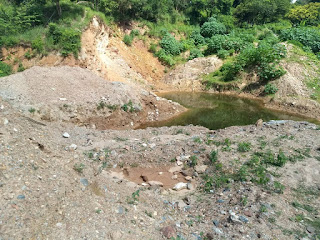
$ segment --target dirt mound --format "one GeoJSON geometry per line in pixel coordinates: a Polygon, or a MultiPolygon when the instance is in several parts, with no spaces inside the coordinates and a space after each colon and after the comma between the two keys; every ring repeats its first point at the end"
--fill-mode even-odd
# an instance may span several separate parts
{"type": "Polygon", "coordinates": [[[164,83],[168,84],[172,91],[172,87],[177,90],[186,91],[201,91],[203,88],[201,81],[201,76],[215,71],[221,67],[223,63],[220,59],[215,56],[203,58],[197,58],[187,62],[183,65],[179,65],[172,71],[167,74],[163,79],[164,83]]]}
{"type": "Polygon", "coordinates": [[[49,68],[39,67],[34,67],[23,72],[6,77],[0,79],[0,96],[11,101],[19,108],[32,117],[39,119],[52,121],[56,120],[71,121],[83,125],[95,125],[98,129],[117,128],[134,128],[145,122],[166,119],[182,112],[185,109],[179,105],[158,97],[155,95],[136,86],[130,86],[126,84],[118,82],[108,82],[87,70],[77,67],[53,67],[49,68]]]}

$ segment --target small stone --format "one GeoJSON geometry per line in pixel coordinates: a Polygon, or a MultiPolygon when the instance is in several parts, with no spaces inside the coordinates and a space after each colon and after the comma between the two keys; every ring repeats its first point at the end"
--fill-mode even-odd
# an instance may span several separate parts
{"type": "Polygon", "coordinates": [[[59,223],[56,224],[56,226],[60,228],[61,226],[62,228],[63,224],[59,222],[59,223]]]}
{"type": "Polygon", "coordinates": [[[173,188],[173,190],[179,191],[185,189],[187,189],[187,183],[181,182],[177,183],[173,188]]]}
{"type": "Polygon", "coordinates": [[[63,134],[64,139],[65,138],[69,138],[70,137],[69,133],[65,132],[63,134]]]}
{"type": "Polygon", "coordinates": [[[262,127],[263,123],[263,121],[264,120],[261,119],[257,120],[258,121],[254,124],[258,127],[262,127]]]}
{"type": "Polygon", "coordinates": [[[213,224],[217,227],[219,226],[219,221],[217,220],[213,220],[213,224]]]}
{"type": "Polygon", "coordinates": [[[204,173],[208,167],[209,166],[203,165],[199,165],[201,166],[195,166],[195,171],[199,173],[204,173]]]}
{"type": "Polygon", "coordinates": [[[154,148],[156,147],[156,144],[152,143],[153,144],[149,144],[149,147],[153,149],[154,148]]]}
{"type": "Polygon", "coordinates": [[[238,216],[237,216],[233,213],[231,213],[229,217],[229,222],[236,224],[242,224],[242,223],[239,218],[238,216]]]}
{"type": "Polygon", "coordinates": [[[245,216],[246,215],[248,217],[252,217],[253,215],[253,213],[251,211],[247,210],[243,212],[245,216]]]}
{"type": "Polygon", "coordinates": [[[25,199],[25,195],[19,195],[18,194],[17,199],[22,200],[23,200],[25,199]]]}
{"type": "Polygon", "coordinates": [[[157,174],[162,175],[163,175],[163,172],[160,172],[157,174]]]}
{"type": "Polygon", "coordinates": [[[4,118],[3,123],[5,125],[7,125],[9,122],[7,118],[4,118]]]}
{"type": "Polygon", "coordinates": [[[173,175],[171,178],[174,180],[178,179],[178,176],[177,175],[173,175]]]}
{"type": "Polygon", "coordinates": [[[75,144],[71,144],[69,147],[69,149],[75,151],[77,149],[77,145],[75,144]]]}
{"type": "Polygon", "coordinates": [[[177,161],[176,163],[179,167],[180,166],[183,164],[181,161],[177,161]]]}
{"type": "Polygon", "coordinates": [[[245,223],[248,223],[249,222],[248,218],[245,217],[245,216],[241,216],[240,215],[239,220],[245,223]]]}
{"type": "Polygon", "coordinates": [[[80,181],[84,186],[88,186],[89,184],[88,180],[85,178],[81,178],[80,181]]]}
{"type": "Polygon", "coordinates": [[[213,240],[214,238],[214,237],[212,233],[208,233],[207,232],[206,237],[208,240],[213,240]]]}
{"type": "Polygon", "coordinates": [[[306,230],[310,233],[312,234],[316,231],[314,227],[310,226],[307,226],[306,230]]]}
{"type": "Polygon", "coordinates": [[[186,175],[185,180],[190,181],[192,180],[192,177],[188,176],[187,177],[186,175]]]}
{"type": "Polygon", "coordinates": [[[190,160],[188,159],[192,156],[188,155],[180,155],[182,156],[177,156],[176,159],[178,161],[184,162],[185,161],[190,160]]]}
{"type": "Polygon", "coordinates": [[[216,227],[213,227],[214,232],[220,235],[224,234],[222,233],[224,232],[220,229],[216,227]]]}
{"type": "Polygon", "coordinates": [[[188,172],[184,170],[180,171],[180,173],[184,176],[188,176],[188,172]]]}
{"type": "Polygon", "coordinates": [[[187,183],[187,188],[188,190],[192,190],[193,186],[191,183],[187,183]]]}
{"type": "Polygon", "coordinates": [[[114,232],[113,231],[110,235],[110,239],[113,240],[121,240],[122,238],[122,233],[118,231],[114,232]]]}
{"type": "Polygon", "coordinates": [[[166,237],[168,239],[175,238],[177,235],[175,228],[172,226],[169,226],[162,228],[161,231],[164,237],[166,237]]]}
{"type": "Polygon", "coordinates": [[[148,186],[150,185],[144,182],[140,184],[142,185],[140,186],[148,186]]]}
{"type": "Polygon", "coordinates": [[[217,203],[224,203],[225,201],[221,199],[219,199],[218,198],[217,203]]]}
{"type": "Polygon", "coordinates": [[[159,181],[148,181],[148,184],[151,186],[158,186],[163,187],[163,183],[159,181]]]}

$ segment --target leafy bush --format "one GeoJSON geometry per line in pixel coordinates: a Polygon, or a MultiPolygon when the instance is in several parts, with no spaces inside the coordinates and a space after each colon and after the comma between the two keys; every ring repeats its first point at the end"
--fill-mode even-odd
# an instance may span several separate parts
{"type": "Polygon", "coordinates": [[[182,46],[179,41],[176,40],[171,34],[167,33],[162,39],[160,42],[160,45],[167,55],[168,54],[175,56],[180,54],[182,49],[182,46]]]}
{"type": "Polygon", "coordinates": [[[123,39],[123,41],[127,46],[131,46],[132,44],[133,39],[132,36],[131,36],[127,34],[126,33],[123,39]]]}
{"type": "Polygon", "coordinates": [[[194,30],[190,36],[190,40],[191,38],[194,42],[194,43],[196,46],[205,44],[205,40],[203,36],[201,35],[199,30],[196,30],[195,32],[194,30]]]}
{"type": "Polygon", "coordinates": [[[53,39],[53,44],[57,45],[61,50],[61,54],[64,56],[67,56],[72,53],[76,58],[78,55],[79,50],[80,52],[81,44],[80,37],[81,33],[78,31],[71,28],[65,28],[57,25],[53,23],[49,23],[48,37],[53,39]]]}
{"type": "Polygon", "coordinates": [[[241,152],[248,152],[251,148],[251,144],[247,142],[242,142],[238,143],[238,151],[241,152]]]}
{"type": "Polygon", "coordinates": [[[196,48],[194,48],[190,50],[190,55],[188,59],[189,60],[193,60],[191,59],[202,57],[204,56],[200,49],[196,48]]]}
{"type": "Polygon", "coordinates": [[[191,39],[184,39],[180,41],[181,47],[181,51],[183,52],[189,50],[194,47],[194,41],[191,39]]]}
{"type": "Polygon", "coordinates": [[[267,84],[265,87],[264,92],[267,94],[275,94],[278,90],[278,89],[275,85],[271,84],[267,84]]]}
{"type": "Polygon", "coordinates": [[[160,49],[155,55],[157,56],[160,61],[166,65],[171,66],[175,65],[175,61],[173,60],[172,55],[165,54],[167,53],[162,49],[160,49]]]}
{"type": "Polygon", "coordinates": [[[201,28],[200,32],[202,36],[206,38],[210,38],[215,35],[218,34],[223,34],[227,32],[226,28],[224,24],[218,21],[214,18],[210,18],[209,21],[204,23],[201,27],[201,28]]]}
{"type": "Polygon", "coordinates": [[[41,37],[39,37],[37,38],[31,42],[31,45],[32,49],[36,50],[38,53],[42,53],[44,50],[44,45],[43,41],[41,37]]]}
{"type": "Polygon", "coordinates": [[[155,43],[151,43],[149,49],[150,52],[155,54],[157,51],[157,44],[155,43]]]}
{"type": "Polygon", "coordinates": [[[224,59],[228,57],[230,54],[228,50],[226,50],[222,49],[218,51],[217,55],[220,59],[224,59]]]}
{"type": "Polygon", "coordinates": [[[12,67],[9,65],[1,61],[0,62],[0,77],[3,77],[11,74],[12,72],[12,67]]]}
{"type": "Polygon", "coordinates": [[[208,44],[207,48],[205,52],[206,55],[215,54],[219,52],[217,51],[224,50],[232,50],[232,48],[235,52],[239,52],[242,49],[248,44],[241,39],[237,37],[233,37],[228,35],[215,35],[217,36],[213,36],[208,42],[208,44]]]}
{"type": "Polygon", "coordinates": [[[282,30],[280,34],[280,38],[284,41],[289,40],[294,40],[299,42],[305,46],[311,49],[314,53],[318,53],[320,50],[320,30],[315,28],[305,27],[301,27],[299,28],[294,28],[282,30]]]}

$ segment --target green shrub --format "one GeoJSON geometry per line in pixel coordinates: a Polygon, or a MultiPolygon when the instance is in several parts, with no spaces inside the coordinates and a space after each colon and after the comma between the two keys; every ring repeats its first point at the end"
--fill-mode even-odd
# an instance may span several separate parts
{"type": "Polygon", "coordinates": [[[155,54],[158,58],[160,62],[161,61],[162,63],[171,67],[171,66],[175,65],[175,61],[173,60],[172,55],[166,54],[166,52],[162,49],[161,49],[155,54]]]}
{"type": "Polygon", "coordinates": [[[213,164],[217,162],[218,158],[218,151],[214,151],[214,150],[210,152],[209,159],[211,164],[213,164]]]}
{"type": "Polygon", "coordinates": [[[267,84],[265,87],[264,92],[267,94],[275,94],[278,90],[278,89],[275,85],[271,84],[267,84]]]}
{"type": "Polygon", "coordinates": [[[31,45],[32,49],[36,50],[39,53],[43,53],[44,49],[44,43],[41,37],[39,37],[37,38],[31,42],[31,45]]]}
{"type": "Polygon", "coordinates": [[[155,43],[151,43],[149,49],[150,52],[155,54],[157,51],[157,44],[155,43]]]}
{"type": "Polygon", "coordinates": [[[175,56],[180,54],[182,49],[182,47],[181,43],[174,38],[171,34],[167,33],[162,39],[160,42],[160,45],[167,55],[168,54],[175,56]]]}
{"type": "Polygon", "coordinates": [[[123,41],[127,46],[131,46],[133,41],[133,40],[132,36],[131,36],[127,34],[126,33],[123,39],[123,41]]]}
{"type": "Polygon", "coordinates": [[[196,30],[195,32],[194,30],[190,36],[190,40],[191,38],[194,42],[194,43],[196,46],[205,44],[205,40],[203,36],[200,34],[200,30],[196,30]]]}
{"type": "Polygon", "coordinates": [[[135,29],[134,29],[130,32],[130,36],[134,37],[133,38],[140,35],[140,34],[139,30],[135,29]]]}
{"type": "Polygon", "coordinates": [[[288,40],[294,40],[299,42],[305,46],[306,47],[310,48],[314,53],[318,53],[320,50],[320,30],[316,28],[306,27],[301,27],[297,28],[293,28],[282,30],[280,33],[280,38],[285,41],[288,40]]]}
{"type": "Polygon", "coordinates": [[[191,39],[184,39],[180,41],[181,46],[181,50],[182,52],[192,49],[195,45],[194,46],[194,41],[191,39]]]}
{"type": "Polygon", "coordinates": [[[72,53],[75,57],[77,57],[81,47],[81,39],[80,41],[81,32],[73,29],[71,27],[69,28],[62,27],[57,25],[58,24],[51,23],[49,24],[48,37],[53,40],[53,44],[58,46],[60,49],[61,54],[66,57],[67,56],[72,53]]]}
{"type": "Polygon", "coordinates": [[[22,63],[20,62],[18,66],[18,72],[21,72],[25,70],[25,69],[22,63]]]}
{"type": "Polygon", "coordinates": [[[12,72],[12,67],[9,65],[1,61],[0,62],[0,77],[2,77],[10,75],[12,72]]]}
{"type": "Polygon", "coordinates": [[[246,152],[250,151],[251,147],[251,144],[247,142],[241,142],[239,143],[238,144],[238,151],[241,152],[246,152]]]}
{"type": "Polygon", "coordinates": [[[191,60],[195,58],[203,57],[204,56],[200,49],[196,48],[190,50],[190,55],[188,59],[189,60],[191,60]]]}
{"type": "Polygon", "coordinates": [[[210,38],[215,35],[218,34],[223,34],[227,32],[226,28],[224,24],[218,21],[214,18],[210,18],[209,21],[204,23],[201,27],[200,32],[202,36],[206,38],[210,38]]]}
{"type": "Polygon", "coordinates": [[[230,54],[228,50],[227,50],[222,49],[218,51],[217,56],[221,59],[226,59],[230,54]]]}
{"type": "Polygon", "coordinates": [[[209,40],[208,41],[208,45],[205,53],[206,55],[215,54],[219,52],[217,51],[224,50],[232,50],[232,49],[236,52],[238,52],[246,47],[248,43],[245,42],[241,39],[240,38],[228,35],[215,35],[209,40]]]}

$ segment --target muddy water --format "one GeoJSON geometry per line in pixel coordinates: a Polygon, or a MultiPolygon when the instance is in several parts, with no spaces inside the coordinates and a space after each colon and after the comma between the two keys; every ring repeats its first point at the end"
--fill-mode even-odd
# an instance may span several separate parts
{"type": "Polygon", "coordinates": [[[174,92],[170,92],[159,95],[162,97],[175,101],[188,108],[189,110],[175,118],[165,121],[154,123],[150,123],[143,126],[142,128],[149,127],[174,126],[180,125],[183,126],[191,124],[203,126],[213,130],[215,129],[219,129],[231,126],[237,126],[253,124],[259,119],[263,119],[264,121],[277,120],[286,120],[307,121],[319,124],[317,121],[312,119],[279,111],[272,110],[264,108],[262,103],[260,101],[218,94],[200,93],[174,92]]]}

